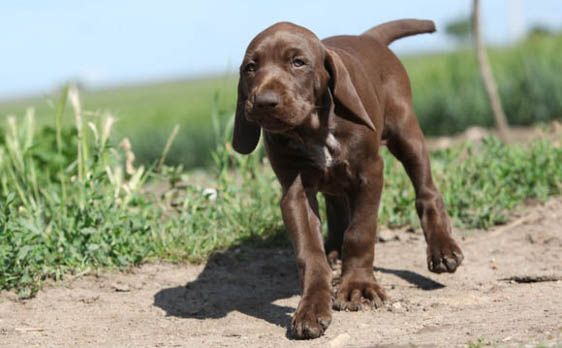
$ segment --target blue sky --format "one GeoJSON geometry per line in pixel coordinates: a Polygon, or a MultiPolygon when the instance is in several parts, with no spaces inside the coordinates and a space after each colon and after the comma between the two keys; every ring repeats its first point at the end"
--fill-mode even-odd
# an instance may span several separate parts
{"type": "MultiPolygon", "coordinates": [[[[287,20],[308,27],[321,38],[338,34],[357,34],[379,23],[400,18],[425,18],[435,20],[440,33],[430,36],[406,39],[393,44],[392,48],[399,53],[443,50],[453,48],[453,42],[444,35],[444,27],[449,20],[470,14],[472,0],[435,0],[421,1],[403,0],[381,1],[326,0],[318,1],[207,1],[124,1],[32,0],[26,1],[5,1],[0,7],[0,99],[48,93],[69,79],[77,79],[92,87],[97,87],[216,74],[235,71],[246,47],[255,34],[277,21],[287,20]]],[[[533,25],[539,23],[555,29],[562,29],[562,2],[558,0],[481,0],[485,40],[495,44],[506,44],[533,25]]]]}

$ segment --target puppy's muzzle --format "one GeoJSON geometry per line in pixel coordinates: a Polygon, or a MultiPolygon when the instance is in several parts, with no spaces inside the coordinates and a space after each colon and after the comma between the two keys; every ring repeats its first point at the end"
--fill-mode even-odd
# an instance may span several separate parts
{"type": "Polygon", "coordinates": [[[254,111],[261,112],[266,111],[270,111],[276,108],[280,103],[281,99],[279,94],[275,92],[271,91],[267,91],[259,94],[255,96],[254,103],[254,111]]]}
{"type": "Polygon", "coordinates": [[[258,124],[267,130],[275,132],[285,131],[291,127],[286,122],[283,117],[283,109],[281,97],[279,93],[272,91],[265,91],[255,95],[253,102],[249,105],[250,109],[247,113],[247,119],[258,124]]]}

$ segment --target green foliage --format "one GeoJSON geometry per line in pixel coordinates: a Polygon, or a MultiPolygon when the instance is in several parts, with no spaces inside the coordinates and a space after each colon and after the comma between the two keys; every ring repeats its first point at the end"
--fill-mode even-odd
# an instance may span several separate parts
{"type": "MultiPolygon", "coordinates": [[[[436,182],[442,193],[445,204],[455,226],[471,228],[488,228],[494,225],[505,223],[508,216],[508,212],[527,199],[536,199],[544,202],[548,197],[562,193],[562,168],[559,164],[562,160],[562,148],[553,146],[551,142],[538,140],[529,145],[505,145],[493,137],[487,137],[481,145],[468,144],[438,152],[432,154],[432,171],[436,182]]],[[[415,197],[413,189],[400,163],[386,151],[382,154],[385,159],[385,184],[379,221],[390,226],[398,226],[407,224],[415,226],[419,224],[414,208],[415,197]]]]}
{"type": "MultiPolygon", "coordinates": [[[[210,114],[216,112],[222,124],[226,124],[227,118],[231,116],[236,100],[236,88],[237,77],[233,76],[133,86],[128,86],[99,91],[87,91],[83,93],[82,103],[84,108],[100,115],[109,109],[117,120],[112,132],[114,143],[126,136],[130,139],[137,161],[146,164],[159,159],[169,134],[176,124],[180,124],[180,131],[167,157],[167,162],[171,165],[182,164],[187,168],[212,166],[213,162],[208,153],[214,148],[215,139],[210,114]]],[[[59,106],[58,100],[27,99],[21,100],[0,102],[0,121],[8,114],[21,115],[29,105],[34,105],[39,116],[37,120],[39,125],[52,124],[52,120],[42,115],[51,115],[59,106]]],[[[73,116],[67,112],[61,121],[66,126],[74,124],[73,116]]]]}
{"type": "Polygon", "coordinates": [[[280,214],[277,204],[279,194],[272,171],[263,171],[263,157],[258,153],[251,156],[236,156],[223,145],[218,148],[215,155],[217,172],[214,180],[209,178],[210,185],[215,186],[216,197],[211,197],[204,187],[190,185],[191,178],[179,167],[164,167],[158,172],[152,168],[137,167],[135,173],[127,173],[124,163],[126,155],[120,148],[113,147],[103,135],[108,123],[102,120],[100,127],[90,126],[92,143],[87,144],[79,140],[79,132],[62,129],[58,131],[48,128],[35,132],[31,115],[23,126],[11,118],[0,146],[0,289],[18,289],[22,296],[31,296],[46,278],[60,279],[67,272],[79,272],[98,267],[125,267],[155,258],[197,261],[201,260],[215,250],[227,247],[234,243],[284,242],[280,214]],[[80,171],[79,153],[90,153],[84,157],[80,171]],[[166,188],[161,195],[154,193],[162,186],[166,188]],[[61,154],[57,152],[57,138],[61,143],[61,154]],[[239,168],[235,177],[231,167],[239,168]]]}
{"type": "Polygon", "coordinates": [[[485,346],[491,346],[493,343],[489,341],[487,341],[482,338],[478,338],[476,341],[472,342],[473,341],[467,342],[467,348],[481,348],[485,346]]]}
{"type": "MultiPolygon", "coordinates": [[[[487,127],[493,127],[493,115],[481,79],[475,54],[470,48],[440,55],[413,57],[403,59],[411,81],[415,112],[426,135],[447,135],[458,132],[475,125],[487,127]]],[[[490,59],[505,113],[511,125],[525,125],[562,118],[562,80],[557,72],[562,71],[562,60],[558,59],[562,54],[562,36],[537,36],[513,47],[498,49],[489,49],[490,59]]]]}

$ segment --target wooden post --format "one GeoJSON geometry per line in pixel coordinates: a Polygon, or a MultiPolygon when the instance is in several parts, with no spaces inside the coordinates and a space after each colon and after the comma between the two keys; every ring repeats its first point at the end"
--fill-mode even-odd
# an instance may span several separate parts
{"type": "Polygon", "coordinates": [[[498,93],[496,84],[492,74],[488,58],[481,35],[480,28],[480,19],[479,0],[473,0],[473,27],[478,61],[481,74],[494,115],[496,127],[499,133],[499,137],[505,142],[509,141],[509,127],[501,103],[498,93]]]}

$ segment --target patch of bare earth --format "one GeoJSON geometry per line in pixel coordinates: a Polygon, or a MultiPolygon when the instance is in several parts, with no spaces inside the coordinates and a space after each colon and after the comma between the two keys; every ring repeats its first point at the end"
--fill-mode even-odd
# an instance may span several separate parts
{"type": "Polygon", "coordinates": [[[505,226],[489,231],[457,232],[466,260],[455,274],[436,275],[427,271],[425,260],[425,243],[420,232],[382,230],[376,247],[375,274],[392,299],[381,309],[361,312],[333,312],[333,322],[323,337],[312,341],[293,341],[287,335],[287,328],[299,299],[299,286],[291,250],[237,248],[215,255],[204,265],[148,264],[125,273],[101,273],[47,286],[32,300],[19,301],[12,293],[0,293],[0,345],[4,347],[218,347],[349,346],[355,347],[376,346],[466,346],[467,342],[493,343],[500,346],[543,343],[562,344],[562,233],[562,198],[556,198],[544,205],[529,208],[505,226]]]}

